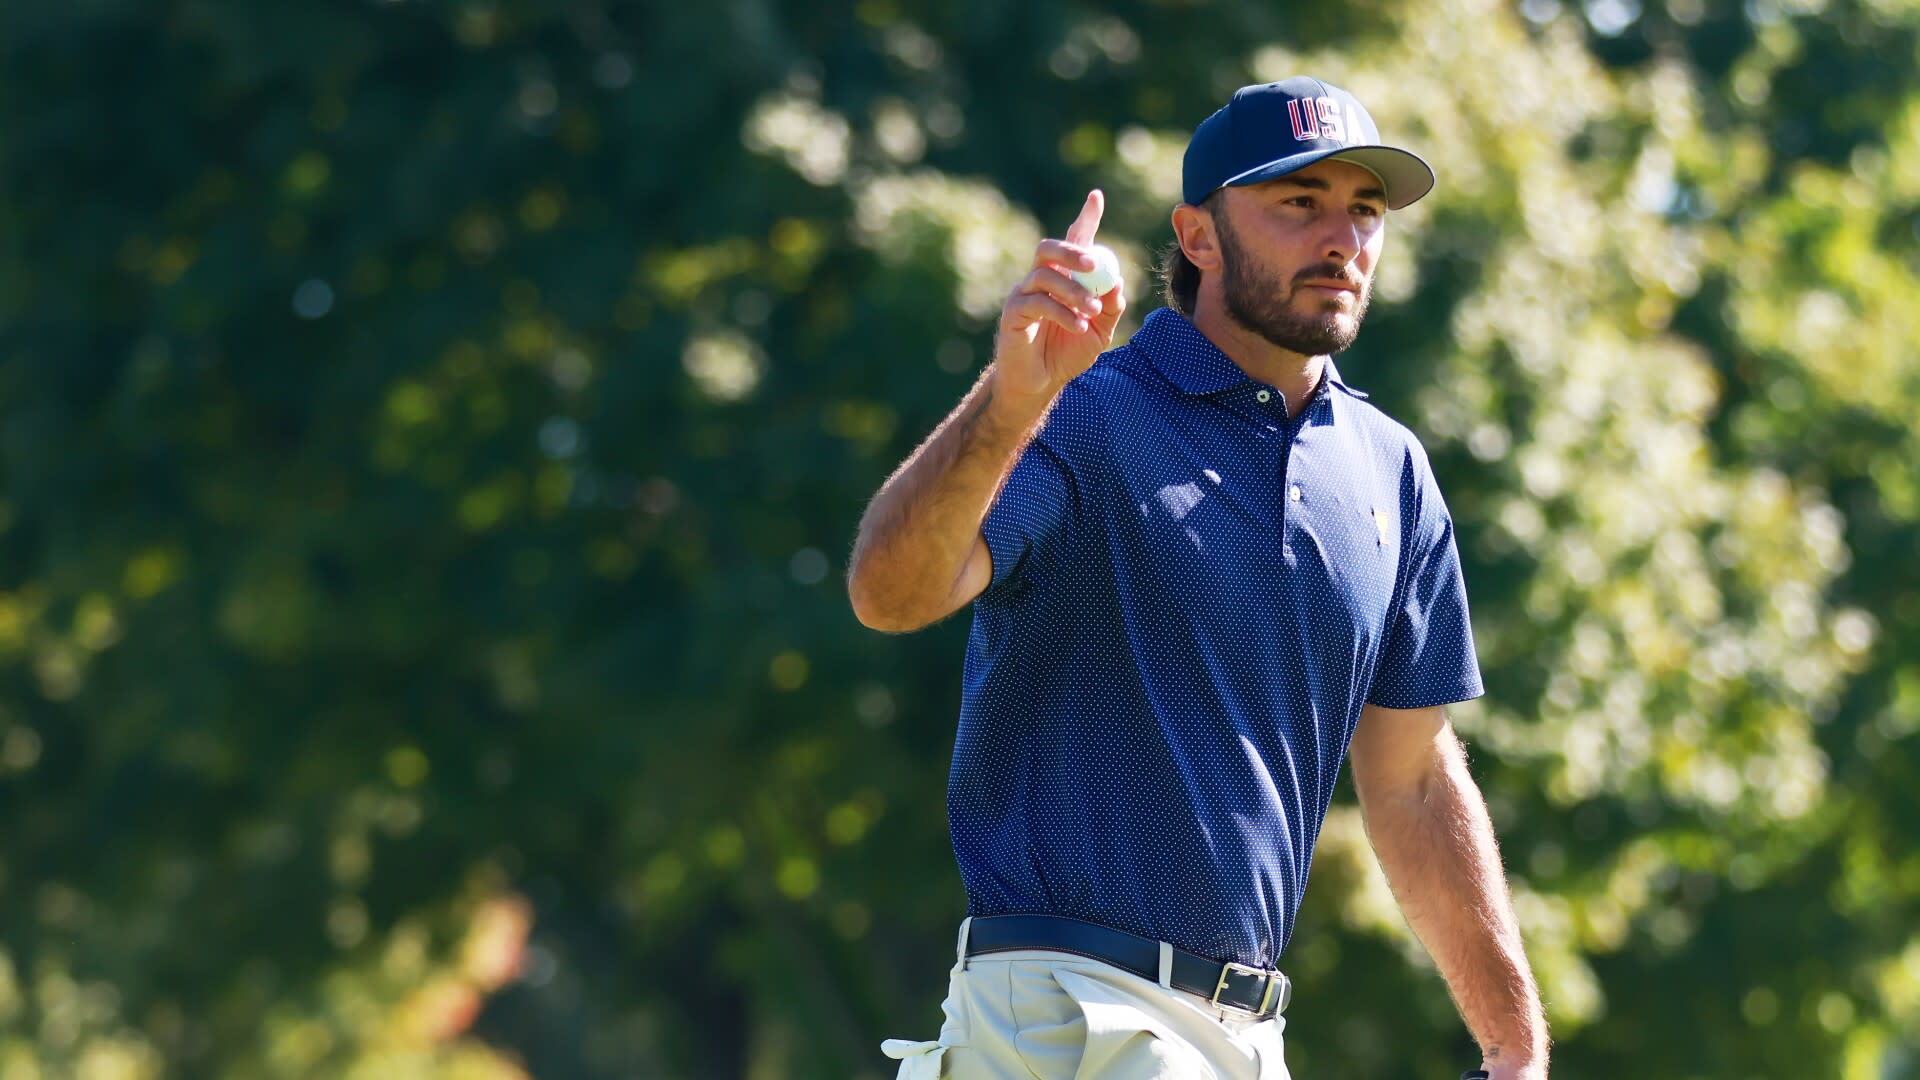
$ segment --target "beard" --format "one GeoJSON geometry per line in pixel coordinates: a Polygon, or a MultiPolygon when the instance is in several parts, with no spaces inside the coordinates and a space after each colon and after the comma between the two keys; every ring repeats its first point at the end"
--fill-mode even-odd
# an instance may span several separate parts
{"type": "Polygon", "coordinates": [[[1353,282],[1343,267],[1330,262],[1307,267],[1293,276],[1292,283],[1283,287],[1278,276],[1239,245],[1225,214],[1217,212],[1215,219],[1223,260],[1222,283],[1227,313],[1241,326],[1282,349],[1304,356],[1332,355],[1346,350],[1356,338],[1370,301],[1370,282],[1360,283],[1350,321],[1337,298],[1316,299],[1319,310],[1304,314],[1292,310],[1297,290],[1301,281],[1321,279],[1353,282]]]}

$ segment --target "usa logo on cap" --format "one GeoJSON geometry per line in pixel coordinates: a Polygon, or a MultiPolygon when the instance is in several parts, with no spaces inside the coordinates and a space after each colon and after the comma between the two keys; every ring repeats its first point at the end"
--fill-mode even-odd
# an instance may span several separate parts
{"type": "Polygon", "coordinates": [[[1331,96],[1323,96],[1315,98],[1300,98],[1287,101],[1289,116],[1292,122],[1292,133],[1296,141],[1304,141],[1324,139],[1345,143],[1350,141],[1342,114],[1340,100],[1331,96]]]}
{"type": "Polygon", "coordinates": [[[1383,144],[1370,114],[1350,93],[1312,77],[1300,76],[1240,88],[1230,101],[1200,124],[1190,141],[1183,162],[1183,201],[1197,205],[1221,187],[1251,184],[1282,176],[1327,158],[1349,161],[1373,172],[1381,180],[1390,209],[1399,209],[1426,195],[1434,185],[1434,174],[1425,161],[1411,151],[1383,144]]]}

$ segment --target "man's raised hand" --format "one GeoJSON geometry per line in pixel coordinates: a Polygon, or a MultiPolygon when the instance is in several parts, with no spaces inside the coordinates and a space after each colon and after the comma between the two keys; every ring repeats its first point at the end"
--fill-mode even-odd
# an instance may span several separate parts
{"type": "Polygon", "coordinates": [[[1089,368],[1111,342],[1118,321],[1125,308],[1124,284],[1118,284],[1104,296],[1095,297],[1068,274],[1095,268],[1087,249],[1093,244],[1104,210],[1104,195],[1097,189],[1091,191],[1063,240],[1044,239],[1036,249],[1032,270],[1013,291],[1003,308],[995,346],[995,395],[1029,401],[1048,402],[1070,381],[1089,368]]]}

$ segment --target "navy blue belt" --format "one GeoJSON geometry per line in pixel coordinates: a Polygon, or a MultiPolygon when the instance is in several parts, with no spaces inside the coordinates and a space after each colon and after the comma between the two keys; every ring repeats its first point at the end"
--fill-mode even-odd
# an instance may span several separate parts
{"type": "MultiPolygon", "coordinates": [[[[1076,919],[1041,915],[975,916],[970,922],[966,952],[967,957],[1030,949],[1066,952],[1100,961],[1156,982],[1160,979],[1160,943],[1155,940],[1076,919]]],[[[1212,1003],[1262,1019],[1285,1011],[1291,996],[1290,980],[1282,973],[1230,962],[1214,961],[1173,947],[1169,983],[1176,988],[1208,999],[1212,1003]]]]}

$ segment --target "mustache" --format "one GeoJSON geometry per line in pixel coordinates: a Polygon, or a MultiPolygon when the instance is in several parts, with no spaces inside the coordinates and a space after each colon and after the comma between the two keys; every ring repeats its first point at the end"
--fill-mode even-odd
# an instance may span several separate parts
{"type": "Polygon", "coordinates": [[[1307,281],[1329,280],[1342,282],[1358,292],[1364,283],[1357,277],[1347,272],[1346,268],[1337,264],[1327,263],[1305,268],[1296,274],[1290,284],[1294,288],[1307,281]]]}

